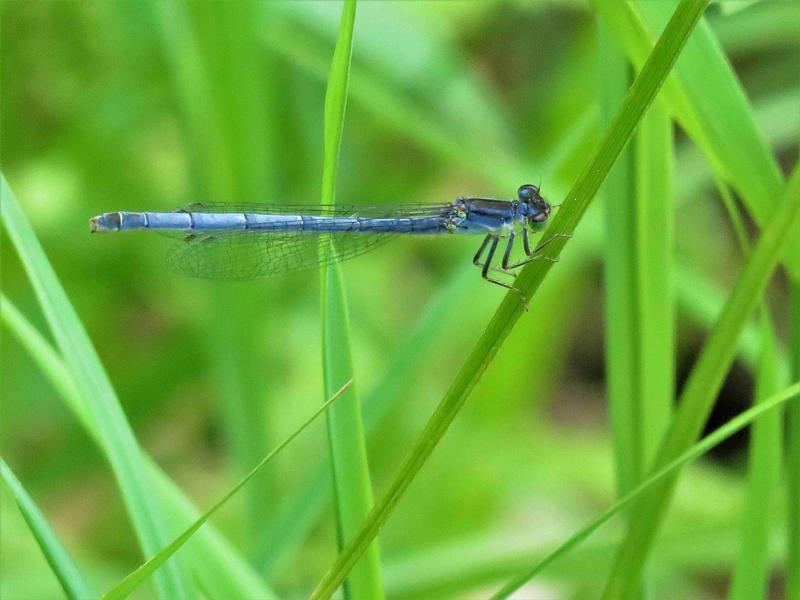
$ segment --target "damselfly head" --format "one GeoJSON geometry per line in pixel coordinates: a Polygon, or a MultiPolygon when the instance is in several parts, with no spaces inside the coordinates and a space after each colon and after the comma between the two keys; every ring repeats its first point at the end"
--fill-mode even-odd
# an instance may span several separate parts
{"type": "Polygon", "coordinates": [[[549,217],[551,210],[550,204],[541,196],[539,187],[531,184],[524,184],[518,190],[518,197],[522,210],[526,217],[529,223],[535,226],[544,224],[549,217]]]}

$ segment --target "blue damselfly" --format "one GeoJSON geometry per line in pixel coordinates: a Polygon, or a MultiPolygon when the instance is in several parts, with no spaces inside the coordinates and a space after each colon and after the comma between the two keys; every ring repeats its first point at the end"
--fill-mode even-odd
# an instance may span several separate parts
{"type": "Polygon", "coordinates": [[[174,270],[195,277],[235,280],[255,279],[298,270],[309,269],[355,257],[399,235],[468,234],[485,236],[472,262],[481,268],[483,279],[510,289],[517,268],[541,256],[538,252],[549,239],[532,249],[528,232],[543,229],[552,207],[541,195],[538,186],[527,184],[518,189],[516,201],[463,196],[447,204],[363,205],[342,206],[338,205],[197,204],[172,212],[107,212],[90,220],[91,232],[155,230],[178,238],[168,255],[168,262],[174,270]],[[525,258],[512,262],[511,255],[519,229],[525,258]],[[499,266],[495,265],[495,255],[502,239],[505,245],[499,266]],[[498,274],[512,276],[508,283],[498,278],[498,274]]]}

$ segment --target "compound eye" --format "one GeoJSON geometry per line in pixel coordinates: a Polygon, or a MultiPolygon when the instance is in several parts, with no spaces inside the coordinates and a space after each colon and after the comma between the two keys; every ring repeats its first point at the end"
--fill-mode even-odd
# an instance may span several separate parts
{"type": "Polygon", "coordinates": [[[521,186],[518,190],[518,196],[519,200],[528,202],[533,200],[539,196],[539,191],[537,187],[531,184],[526,184],[521,186]]]}

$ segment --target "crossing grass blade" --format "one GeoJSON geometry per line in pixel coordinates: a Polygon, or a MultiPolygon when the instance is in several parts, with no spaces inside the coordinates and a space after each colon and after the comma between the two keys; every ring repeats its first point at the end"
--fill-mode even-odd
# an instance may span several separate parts
{"type": "MultiPolygon", "coordinates": [[[[337,521],[338,549],[342,548],[351,538],[372,507],[373,501],[361,408],[355,389],[350,389],[341,402],[327,411],[327,419],[337,521]]],[[[345,0],[325,95],[323,165],[321,191],[321,204],[334,204],[340,147],[343,133],[356,11],[356,0],[345,0]]],[[[347,303],[341,269],[338,263],[332,263],[322,270],[320,276],[321,298],[323,378],[326,396],[340,386],[342,382],[353,379],[353,372],[347,303]]],[[[374,542],[365,552],[363,558],[354,568],[345,585],[345,597],[357,600],[383,597],[378,546],[374,542]]],[[[323,248],[322,252],[335,252],[335,248],[323,248]]]]}
{"type": "Polygon", "coordinates": [[[53,572],[57,578],[66,596],[72,600],[82,600],[95,596],[82,574],[44,515],[4,460],[0,457],[0,476],[12,494],[22,514],[53,572]]]}
{"type": "MultiPolygon", "coordinates": [[[[102,448],[111,465],[144,555],[151,556],[166,542],[167,534],[163,517],[151,493],[152,481],[144,466],[142,453],[99,358],[42,249],[4,177],[0,175],[0,204],[3,224],[26,270],[60,351],[79,389],[91,422],[95,425],[102,441],[102,448]]],[[[187,579],[177,563],[169,563],[154,582],[160,596],[175,598],[185,597],[188,588],[187,579]]]]}
{"type": "Polygon", "coordinates": [[[347,381],[344,386],[325,402],[292,433],[272,451],[268,454],[242,479],[227,493],[183,532],[173,540],[160,552],[127,576],[111,589],[103,595],[104,600],[115,600],[127,597],[139,587],[146,579],[152,575],[176,552],[221,508],[232,498],[268,463],[297,437],[337,400],[344,395],[351,385],[353,381],[347,381]]]}
{"type": "MultiPolygon", "coordinates": [[[[745,323],[758,303],[777,262],[789,239],[793,228],[800,224],[800,165],[797,165],[785,189],[780,206],[761,233],[715,326],[711,332],[681,394],[677,410],[658,452],[655,463],[656,469],[687,449],[699,435],[713,405],[714,400],[735,355],[735,343],[745,323]]],[[[668,508],[678,475],[661,483],[634,507],[630,529],[619,550],[604,593],[605,598],[623,597],[632,592],[631,583],[641,572],[658,530],[668,508]]]]}
{"type": "Polygon", "coordinates": [[[600,515],[567,539],[531,569],[508,583],[491,598],[497,600],[508,597],[554,562],[561,558],[581,543],[603,524],[615,515],[635,502],[640,500],[649,492],[679,471],[682,466],[704,454],[723,441],[764,415],[774,413],[776,409],[795,397],[794,405],[798,403],[796,397],[800,392],[800,382],[797,382],[738,415],[654,472],[600,515]]]}
{"type": "MultiPolygon", "coordinates": [[[[553,264],[550,259],[530,262],[521,272],[515,283],[518,290],[508,293],[444,397],[429,420],[387,491],[312,593],[312,598],[328,598],[333,594],[372,541],[461,408],[464,402],[510,332],[553,264]]],[[[707,4],[706,0],[682,0],[651,55],[633,84],[616,117],[565,199],[562,206],[543,235],[543,239],[553,239],[542,252],[547,257],[555,261],[565,244],[565,235],[570,235],[584,214],[598,189],[655,96],[707,4]]]]}

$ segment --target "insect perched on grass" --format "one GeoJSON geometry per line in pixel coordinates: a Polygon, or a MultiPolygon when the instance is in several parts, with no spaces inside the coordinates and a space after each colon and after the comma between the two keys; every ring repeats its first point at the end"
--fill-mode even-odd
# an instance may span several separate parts
{"type": "Polygon", "coordinates": [[[511,283],[496,278],[495,273],[515,277],[515,269],[543,255],[537,253],[550,239],[531,249],[529,231],[542,230],[551,212],[551,206],[541,195],[538,186],[527,184],[518,189],[516,200],[464,197],[447,204],[345,205],[196,204],[174,212],[107,212],[90,220],[91,232],[154,230],[177,236],[180,241],[169,251],[168,262],[174,270],[195,277],[234,280],[256,279],[310,268],[355,257],[399,235],[408,234],[479,234],[485,236],[472,262],[481,268],[483,279],[513,290],[511,283]],[[520,228],[525,258],[511,263],[511,253],[520,228]],[[495,262],[495,255],[501,239],[505,245],[498,267],[495,262]]]}

